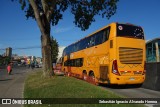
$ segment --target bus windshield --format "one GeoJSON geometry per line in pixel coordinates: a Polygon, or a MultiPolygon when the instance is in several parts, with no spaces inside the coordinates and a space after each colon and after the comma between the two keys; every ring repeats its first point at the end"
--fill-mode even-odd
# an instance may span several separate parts
{"type": "Polygon", "coordinates": [[[117,24],[117,36],[120,37],[134,38],[139,39],[144,39],[144,33],[141,27],[131,25],[123,24],[117,24]]]}

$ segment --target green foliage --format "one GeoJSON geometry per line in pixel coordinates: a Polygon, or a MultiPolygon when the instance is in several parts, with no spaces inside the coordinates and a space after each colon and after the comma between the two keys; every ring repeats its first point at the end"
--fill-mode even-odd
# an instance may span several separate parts
{"type": "Polygon", "coordinates": [[[3,59],[1,55],[0,56],[0,65],[4,64],[3,63],[3,59]]]}
{"type": "Polygon", "coordinates": [[[102,17],[106,16],[108,19],[113,15],[116,13],[117,6],[116,5],[116,4],[118,0],[89,0],[91,1],[83,0],[76,0],[73,2],[71,2],[71,7],[72,5],[71,10],[71,11],[73,15],[74,13],[75,19],[74,23],[83,30],[89,29],[88,28],[91,24],[91,23],[95,21],[94,16],[97,15],[102,15],[102,17]]]}
{"type": "Polygon", "coordinates": [[[55,41],[57,40],[52,37],[51,38],[51,47],[52,61],[55,62],[56,62],[58,55],[59,49],[58,48],[59,46],[57,41],[55,41]]]}
{"type": "MultiPolygon", "coordinates": [[[[93,18],[97,15],[100,15],[109,19],[110,17],[116,13],[117,7],[117,2],[120,0],[53,0],[46,0],[44,1],[48,3],[45,4],[51,12],[52,10],[53,12],[51,16],[51,20],[52,25],[57,25],[60,19],[62,19],[63,15],[63,12],[69,8],[71,12],[74,16],[74,21],[75,25],[79,27],[83,30],[84,30],[88,29],[91,24],[91,23],[95,21],[95,18],[93,18]],[[55,5],[51,5],[54,3],[55,3],[55,5]]],[[[26,15],[27,19],[30,17],[34,19],[35,19],[35,16],[32,8],[28,0],[19,0],[19,2],[21,5],[22,10],[25,10],[26,15]],[[26,3],[27,2],[29,3],[26,3]]],[[[34,0],[37,5],[39,12],[43,12],[43,8],[41,0],[34,0]]],[[[13,1],[15,0],[11,0],[13,1]]]]}
{"type": "Polygon", "coordinates": [[[0,56],[0,66],[2,64],[6,64],[10,63],[11,59],[11,58],[7,56],[5,57],[0,56]]]}

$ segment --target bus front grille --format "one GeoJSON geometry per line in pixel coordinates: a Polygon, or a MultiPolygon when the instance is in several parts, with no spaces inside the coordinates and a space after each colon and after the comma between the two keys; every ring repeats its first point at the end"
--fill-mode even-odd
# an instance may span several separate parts
{"type": "Polygon", "coordinates": [[[132,48],[124,47],[120,47],[119,50],[119,54],[120,62],[123,64],[141,64],[143,59],[143,50],[138,48],[132,48]]]}

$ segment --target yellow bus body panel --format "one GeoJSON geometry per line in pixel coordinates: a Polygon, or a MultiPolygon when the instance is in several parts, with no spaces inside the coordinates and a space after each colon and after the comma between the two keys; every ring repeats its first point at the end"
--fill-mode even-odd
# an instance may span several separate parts
{"type": "MultiPolygon", "coordinates": [[[[116,37],[116,23],[113,23],[100,29],[88,36],[91,36],[97,32],[101,31],[109,26],[111,27],[110,32],[109,39],[105,42],[99,45],[95,46],[72,53],[70,55],[70,59],[83,58],[83,66],[81,67],[70,67],[64,66],[64,62],[62,68],[63,71],[67,72],[71,72],[78,75],[82,76],[83,71],[86,71],[88,76],[91,71],[93,71],[95,76],[95,80],[97,83],[112,84],[141,84],[144,82],[145,78],[145,73],[143,76],[144,67],[146,59],[145,54],[145,40],[141,39],[128,38],[120,37],[116,37]],[[112,64],[114,60],[117,60],[118,70],[120,74],[121,75],[116,75],[112,73],[112,64]],[[131,63],[132,59],[132,56],[128,56],[130,54],[134,56],[133,57],[141,63],[131,63]],[[138,59],[138,58],[138,53],[142,52],[141,55],[142,55],[142,59],[138,59]],[[129,58],[131,64],[129,64],[125,62],[129,58]],[[129,52],[123,52],[126,50],[132,50],[129,52]],[[121,56],[119,56],[125,54],[126,56],[127,57],[121,56]],[[136,55],[134,55],[134,50],[136,55]]],[[[63,62],[67,60],[67,56],[64,56],[63,62]]]]}

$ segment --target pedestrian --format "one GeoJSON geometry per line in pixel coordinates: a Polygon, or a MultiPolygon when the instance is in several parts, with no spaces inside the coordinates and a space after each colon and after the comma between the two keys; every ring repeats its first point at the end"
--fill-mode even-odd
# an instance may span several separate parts
{"type": "Polygon", "coordinates": [[[7,71],[9,75],[10,75],[12,71],[12,66],[10,62],[7,66],[7,71]]]}
{"type": "Polygon", "coordinates": [[[29,59],[28,62],[28,68],[30,68],[31,63],[29,59]]]}

